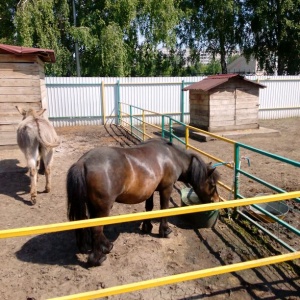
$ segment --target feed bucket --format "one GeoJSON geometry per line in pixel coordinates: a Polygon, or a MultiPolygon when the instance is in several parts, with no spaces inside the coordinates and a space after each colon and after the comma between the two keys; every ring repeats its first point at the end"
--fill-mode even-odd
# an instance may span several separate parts
{"type": "MultiPolygon", "coordinates": [[[[289,208],[285,201],[275,201],[277,202],[273,202],[258,204],[256,205],[263,209],[280,219],[284,219],[289,210],[289,208]]],[[[250,206],[250,214],[251,214],[258,219],[266,223],[273,223],[276,221],[271,218],[255,208],[256,207],[250,206]]],[[[258,194],[255,196],[261,196],[268,195],[270,194],[258,194]]]]}
{"type": "MultiPolygon", "coordinates": [[[[214,211],[209,211],[193,213],[182,215],[181,215],[184,219],[185,220],[193,224],[195,227],[200,228],[210,228],[214,227],[217,222],[219,215],[219,210],[212,210],[214,211]]],[[[185,189],[181,189],[181,206],[183,207],[193,205],[201,204],[201,202],[195,192],[190,188],[183,188],[185,189]]]]}

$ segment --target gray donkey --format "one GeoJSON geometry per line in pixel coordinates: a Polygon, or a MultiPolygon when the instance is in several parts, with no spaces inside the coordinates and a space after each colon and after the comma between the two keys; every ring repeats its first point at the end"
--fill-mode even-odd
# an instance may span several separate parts
{"type": "Polygon", "coordinates": [[[51,186],[51,166],[53,158],[53,149],[59,145],[60,141],[56,133],[54,128],[47,119],[42,116],[46,109],[36,111],[33,109],[24,110],[16,106],[17,109],[23,117],[23,119],[20,123],[17,130],[17,142],[26,159],[29,170],[31,182],[31,187],[30,191],[31,197],[31,201],[33,205],[36,203],[37,191],[36,184],[37,186],[37,178],[38,168],[40,167],[39,173],[45,174],[46,180],[45,192],[50,192],[51,186]]]}

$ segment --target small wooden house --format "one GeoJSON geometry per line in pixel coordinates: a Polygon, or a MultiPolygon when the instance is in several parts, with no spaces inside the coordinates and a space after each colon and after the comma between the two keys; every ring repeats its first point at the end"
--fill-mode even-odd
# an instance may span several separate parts
{"type": "Polygon", "coordinates": [[[259,128],[258,118],[259,100],[259,89],[265,86],[246,79],[242,76],[237,74],[223,74],[210,76],[198,82],[184,88],[185,91],[189,90],[190,116],[190,125],[210,132],[227,131],[233,130],[252,129],[259,128]]]}
{"type": "Polygon", "coordinates": [[[37,109],[42,108],[47,108],[47,98],[45,80],[44,63],[47,62],[55,63],[55,58],[54,51],[46,49],[22,47],[0,44],[0,149],[6,148],[10,148],[17,145],[16,138],[16,129],[22,117],[14,106],[19,106],[26,109],[31,108],[37,109]]]}

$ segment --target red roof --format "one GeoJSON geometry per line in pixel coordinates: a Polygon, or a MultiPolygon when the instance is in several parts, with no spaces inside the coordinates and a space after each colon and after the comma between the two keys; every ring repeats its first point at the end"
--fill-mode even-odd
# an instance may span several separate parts
{"type": "Polygon", "coordinates": [[[206,78],[198,82],[186,87],[183,89],[184,91],[191,90],[197,90],[208,91],[228,81],[232,78],[237,78],[241,80],[246,81],[252,84],[256,85],[260,88],[265,88],[266,86],[259,84],[247,79],[242,76],[238,74],[221,74],[219,75],[215,75],[209,76],[206,78]]]}
{"type": "Polygon", "coordinates": [[[8,45],[4,44],[0,44],[0,54],[8,54],[23,55],[36,54],[42,61],[46,62],[50,62],[54,63],[56,60],[54,52],[54,50],[45,49],[39,48],[34,48],[18,46],[8,45]]]}

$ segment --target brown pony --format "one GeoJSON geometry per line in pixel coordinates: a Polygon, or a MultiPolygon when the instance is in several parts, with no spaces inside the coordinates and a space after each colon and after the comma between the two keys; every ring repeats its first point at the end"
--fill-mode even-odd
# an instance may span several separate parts
{"type": "MultiPolygon", "coordinates": [[[[151,211],[153,207],[153,193],[158,190],[160,197],[160,209],[167,209],[174,183],[178,180],[190,184],[203,203],[218,202],[219,198],[216,186],[219,176],[218,172],[209,164],[205,164],[202,159],[198,156],[162,139],[150,139],[145,142],[130,148],[104,147],[93,149],[82,156],[69,170],[67,176],[68,216],[70,220],[80,220],[90,218],[108,217],[114,203],[135,204],[146,201],[146,211],[151,211]]],[[[80,251],[85,252],[89,246],[88,242],[91,241],[91,252],[88,259],[89,265],[93,266],[100,265],[106,258],[106,254],[110,252],[113,245],[105,236],[103,232],[103,226],[76,230],[77,245],[80,251]]],[[[161,218],[159,233],[161,237],[167,237],[171,232],[166,218],[161,218]]],[[[152,225],[150,220],[144,220],[142,230],[147,233],[151,233],[152,225]]]]}
{"type": "Polygon", "coordinates": [[[58,146],[60,143],[59,139],[53,127],[48,120],[42,116],[46,109],[36,111],[32,109],[24,110],[16,106],[17,109],[23,117],[23,119],[20,123],[17,130],[17,140],[19,147],[25,156],[29,170],[31,181],[31,187],[30,191],[32,204],[36,204],[37,191],[37,187],[36,189],[38,168],[40,167],[39,173],[45,174],[46,180],[45,192],[50,192],[51,186],[51,166],[53,158],[53,148],[58,146]],[[41,163],[39,162],[41,157],[41,163]]]}

